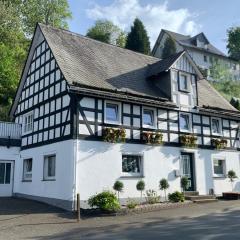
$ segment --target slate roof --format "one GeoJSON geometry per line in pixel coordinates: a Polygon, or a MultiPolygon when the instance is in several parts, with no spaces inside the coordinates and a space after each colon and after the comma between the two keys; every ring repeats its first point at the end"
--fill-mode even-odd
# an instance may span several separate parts
{"type": "Polygon", "coordinates": [[[184,35],[170,31],[163,29],[163,31],[164,31],[174,39],[181,45],[185,47],[188,47],[200,50],[202,51],[211,53],[222,56],[223,57],[227,57],[225,54],[215,47],[209,42],[204,34],[205,33],[200,33],[192,37],[188,35],[184,35]],[[206,48],[196,47],[198,46],[194,45],[194,41],[199,35],[203,35],[203,36],[206,40],[208,42],[208,46],[207,50],[206,48]]]}
{"type": "MultiPolygon", "coordinates": [[[[76,85],[91,88],[97,88],[103,90],[123,92],[128,92],[128,94],[134,94],[146,98],[151,97],[165,98],[166,97],[159,88],[152,84],[147,77],[151,71],[156,71],[159,66],[159,71],[163,71],[167,70],[174,60],[178,59],[178,54],[164,60],[138,53],[112,45],[100,42],[71,32],[66,30],[58,29],[48,26],[40,24],[40,28],[48,43],[55,57],[57,62],[67,81],[72,86],[76,85]]],[[[205,80],[198,81],[199,99],[199,107],[205,106],[218,107],[223,109],[237,111],[205,80]]]]}

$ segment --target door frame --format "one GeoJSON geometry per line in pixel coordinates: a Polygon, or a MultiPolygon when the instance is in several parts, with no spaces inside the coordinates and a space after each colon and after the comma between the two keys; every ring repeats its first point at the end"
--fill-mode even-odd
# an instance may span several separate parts
{"type": "MultiPolygon", "coordinates": [[[[182,151],[180,152],[181,156],[184,155],[189,155],[190,157],[190,169],[192,177],[190,178],[192,179],[191,183],[193,186],[194,187],[190,190],[186,190],[189,191],[195,191],[197,190],[196,181],[196,173],[195,168],[196,170],[195,165],[196,167],[195,162],[195,154],[194,152],[186,151],[182,151]]],[[[180,156],[180,161],[181,161],[182,161],[182,159],[180,156]]],[[[180,170],[181,168],[181,162],[180,162],[180,170]]]]}
{"type": "Polygon", "coordinates": [[[15,173],[15,160],[9,160],[3,159],[5,160],[1,159],[0,160],[0,164],[1,162],[6,163],[11,163],[11,171],[12,171],[11,173],[10,184],[12,180],[12,187],[11,192],[12,192],[11,196],[13,196],[14,186],[14,179],[15,175],[14,177],[15,173]]]}

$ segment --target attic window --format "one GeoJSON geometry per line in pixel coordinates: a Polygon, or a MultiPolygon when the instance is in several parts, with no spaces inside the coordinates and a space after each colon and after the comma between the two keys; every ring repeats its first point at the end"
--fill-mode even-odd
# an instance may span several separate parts
{"type": "Polygon", "coordinates": [[[189,92],[189,87],[190,89],[189,85],[190,83],[189,84],[189,79],[188,75],[184,74],[180,74],[179,81],[179,90],[181,91],[185,91],[189,92]]]}
{"type": "Polygon", "coordinates": [[[204,62],[207,62],[207,57],[208,56],[204,55],[204,62]]]}

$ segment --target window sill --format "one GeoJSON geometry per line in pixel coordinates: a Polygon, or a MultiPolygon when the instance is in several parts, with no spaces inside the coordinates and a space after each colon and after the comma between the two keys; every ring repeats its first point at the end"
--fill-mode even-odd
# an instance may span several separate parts
{"type": "Polygon", "coordinates": [[[223,174],[221,175],[213,175],[213,178],[219,179],[223,179],[224,178],[225,180],[226,176],[223,174]]]}
{"type": "Polygon", "coordinates": [[[123,175],[119,178],[122,179],[134,179],[143,178],[146,176],[140,175],[134,175],[136,176],[132,175],[134,176],[128,175],[129,176],[125,175],[123,175]]]}
{"type": "Polygon", "coordinates": [[[191,93],[191,91],[189,90],[185,90],[179,89],[180,92],[187,93],[191,93]]]}
{"type": "Polygon", "coordinates": [[[22,182],[32,182],[32,180],[23,179],[22,182]]]}
{"type": "Polygon", "coordinates": [[[42,181],[56,181],[56,179],[42,179],[42,181]]]}

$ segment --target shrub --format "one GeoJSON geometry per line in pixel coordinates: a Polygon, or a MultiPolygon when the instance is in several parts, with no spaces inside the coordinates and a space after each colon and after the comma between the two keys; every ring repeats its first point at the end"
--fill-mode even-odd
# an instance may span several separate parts
{"type": "Polygon", "coordinates": [[[173,192],[174,193],[168,195],[169,200],[172,202],[184,202],[185,199],[183,193],[179,192],[180,191],[177,191],[173,192]]]}
{"type": "Polygon", "coordinates": [[[234,170],[229,170],[227,175],[231,183],[232,187],[232,192],[233,190],[233,183],[235,178],[237,178],[236,174],[234,170]]]}
{"type": "Polygon", "coordinates": [[[139,180],[136,185],[136,189],[141,192],[141,200],[142,198],[142,193],[145,189],[145,182],[143,180],[139,180]]]}
{"type": "Polygon", "coordinates": [[[97,194],[89,198],[88,203],[91,207],[93,207],[95,206],[104,211],[106,211],[110,212],[114,211],[114,212],[120,209],[120,205],[117,198],[115,194],[109,191],[104,191],[104,192],[97,194]]]}
{"type": "Polygon", "coordinates": [[[169,183],[168,183],[167,179],[164,178],[160,180],[159,185],[160,190],[164,190],[165,196],[165,200],[167,200],[166,191],[169,187],[169,183]]]}
{"type": "Polygon", "coordinates": [[[131,199],[128,199],[127,204],[128,205],[126,205],[128,209],[133,209],[138,205],[136,201],[131,199]]]}
{"type": "Polygon", "coordinates": [[[119,198],[119,193],[123,191],[124,185],[121,181],[116,181],[113,186],[113,189],[118,192],[118,200],[119,198]]]}
{"type": "Polygon", "coordinates": [[[150,204],[154,204],[159,202],[160,200],[160,196],[157,196],[157,192],[151,189],[150,189],[146,191],[146,195],[145,199],[146,197],[146,202],[150,204]]]}
{"type": "Polygon", "coordinates": [[[187,177],[185,176],[184,175],[181,179],[181,188],[184,190],[182,191],[186,191],[189,186],[189,181],[187,177]]]}

